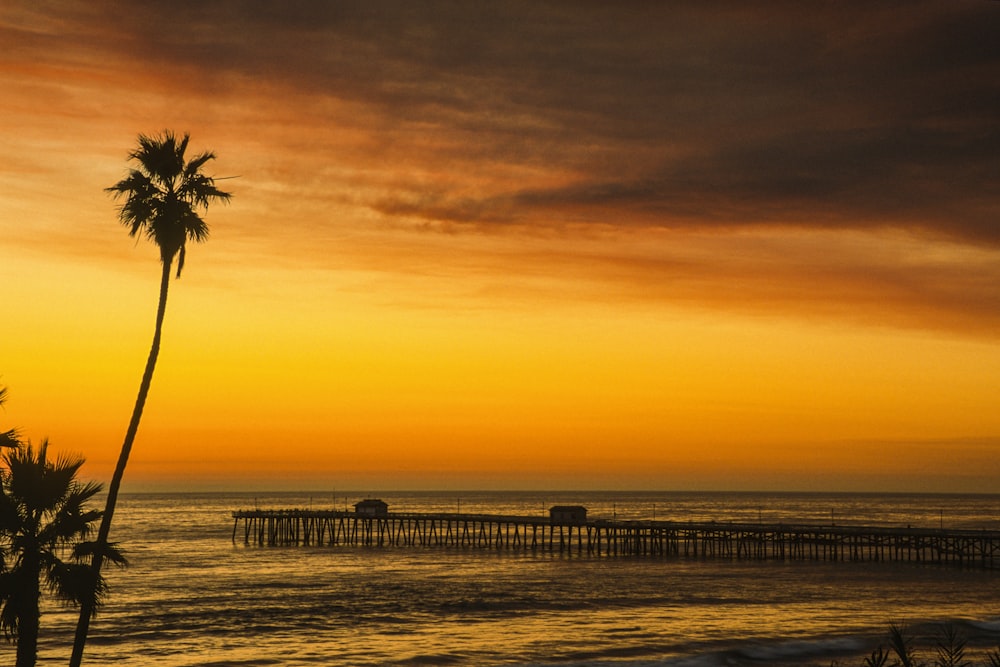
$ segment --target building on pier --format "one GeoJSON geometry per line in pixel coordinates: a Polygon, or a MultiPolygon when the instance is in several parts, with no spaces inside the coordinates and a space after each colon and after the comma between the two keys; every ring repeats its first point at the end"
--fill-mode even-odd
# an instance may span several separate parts
{"type": "Polygon", "coordinates": [[[587,508],[577,505],[561,505],[559,506],[554,506],[550,508],[550,519],[553,524],[565,524],[582,525],[587,523],[587,508]]]}
{"type": "Polygon", "coordinates": [[[384,517],[388,515],[388,504],[380,499],[366,499],[354,504],[356,514],[366,516],[384,517]]]}

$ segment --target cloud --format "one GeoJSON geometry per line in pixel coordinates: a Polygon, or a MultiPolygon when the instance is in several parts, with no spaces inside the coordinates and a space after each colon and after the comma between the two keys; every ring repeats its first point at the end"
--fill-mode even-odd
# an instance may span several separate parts
{"type": "Polygon", "coordinates": [[[512,162],[573,175],[557,187],[539,187],[528,180],[470,197],[461,180],[434,197],[422,196],[420,182],[395,184],[403,191],[370,204],[379,211],[448,221],[503,222],[511,216],[536,222],[554,206],[571,206],[578,221],[625,219],[650,225],[795,224],[919,226],[972,242],[1000,243],[995,221],[1000,205],[998,170],[1000,82],[1000,9],[990,4],[925,2],[801,7],[792,2],[755,8],[736,3],[606,6],[599,3],[328,3],[315,0],[275,4],[249,1],[128,5],[110,1],[85,5],[52,3],[37,10],[39,29],[12,31],[35,53],[51,52],[68,33],[94,54],[102,54],[188,89],[215,89],[221,97],[241,94],[252,81],[349,101],[368,110],[371,131],[392,137],[394,146],[381,145],[389,159],[424,148],[426,162],[491,170],[512,162]],[[57,9],[64,17],[57,31],[51,24],[57,9]],[[640,216],[613,216],[619,206],[640,216]]]}
{"type": "MultiPolygon", "coordinates": [[[[877,3],[633,3],[623,6],[585,2],[422,3],[223,0],[219,2],[123,3],[115,0],[75,3],[52,1],[8,3],[0,13],[5,62],[32,84],[9,102],[16,113],[31,117],[53,150],[75,145],[76,136],[50,137],[60,126],[121,113],[120,125],[195,121],[195,140],[216,150],[222,172],[240,174],[236,205],[246,201],[258,215],[232,211],[243,234],[294,244],[297,236],[332,239],[343,250],[349,225],[372,225],[374,236],[407,229],[448,231],[437,241],[400,236],[392,262],[412,253],[468,270],[468,261],[448,256],[455,234],[519,237],[523,245],[488,258],[488,244],[471,244],[481,265],[502,269],[506,261],[564,263],[568,275],[602,277],[626,293],[758,309],[802,308],[860,317],[987,328],[996,323],[995,253],[1000,245],[1000,41],[1000,7],[992,3],[899,2],[877,3]],[[947,261],[926,258],[924,245],[942,240],[947,261]],[[971,261],[962,245],[986,249],[971,261]],[[881,314],[876,300],[896,305],[881,314]]],[[[34,158],[18,158],[16,173],[38,167],[34,158]]],[[[396,264],[358,257],[389,272],[396,264]]],[[[94,192],[118,175],[95,179],[94,192]]],[[[9,132],[12,156],[21,147],[9,132]]]]}
{"type": "Polygon", "coordinates": [[[1000,29],[1000,10],[988,4],[911,3],[850,6],[748,8],[740,4],[609,7],[585,3],[497,3],[488,5],[379,3],[360,4],[223,2],[210,4],[182,3],[179,10],[150,6],[120,16],[118,49],[146,61],[147,68],[198,72],[190,85],[236,85],[232,81],[261,80],[307,94],[346,100],[364,109],[383,162],[417,162],[418,171],[450,171],[453,180],[428,193],[424,178],[394,179],[391,194],[371,197],[366,203],[384,215],[445,222],[545,224],[546,220],[675,226],[780,224],[854,227],[911,227],[970,242],[997,245],[1000,192],[997,176],[1000,50],[992,36],[1000,29]],[[560,177],[542,185],[529,176],[469,192],[467,174],[488,175],[515,165],[560,177]],[[162,31],[158,26],[179,20],[178,30],[162,31]]]}
{"type": "Polygon", "coordinates": [[[1000,132],[984,138],[970,138],[955,133],[930,130],[863,129],[832,132],[806,132],[767,138],[767,142],[713,147],[716,152],[674,160],[660,169],[629,180],[591,180],[559,188],[522,190],[509,198],[527,209],[584,211],[588,216],[609,220],[617,210],[621,219],[663,226],[718,225],[737,227],[777,223],[823,227],[913,227],[972,242],[1000,245],[1000,227],[996,223],[1000,200],[1000,184],[987,167],[1000,152],[1000,132]]]}

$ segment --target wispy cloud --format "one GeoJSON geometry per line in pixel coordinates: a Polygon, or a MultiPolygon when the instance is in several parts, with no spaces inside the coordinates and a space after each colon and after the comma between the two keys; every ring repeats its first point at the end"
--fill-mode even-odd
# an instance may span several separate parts
{"type": "Polygon", "coordinates": [[[769,223],[918,226],[974,242],[998,243],[995,219],[1000,200],[996,158],[1000,151],[998,84],[1000,77],[1000,10],[988,3],[890,3],[822,6],[677,3],[612,7],[594,3],[492,3],[486,6],[449,3],[328,3],[311,1],[274,4],[244,1],[128,6],[115,2],[42,4],[35,13],[9,11],[5,35],[34,55],[71,57],[75,47],[92,63],[96,55],[141,69],[150,77],[173,79],[174,90],[212,88],[223,98],[256,81],[362,104],[374,131],[385,131],[397,145],[382,147],[388,158],[424,149],[426,162],[473,163],[487,171],[510,163],[560,171],[566,179],[559,187],[540,187],[526,180],[474,199],[462,193],[462,176],[434,197],[421,197],[418,184],[395,198],[370,202],[382,211],[453,221],[492,222],[568,206],[582,219],[609,220],[608,210],[629,210],[628,221],[652,225],[769,223]]]}
{"type": "MultiPolygon", "coordinates": [[[[785,304],[794,310],[824,294],[833,310],[869,312],[870,293],[910,314],[889,320],[996,321],[1000,199],[1000,7],[990,3],[912,2],[811,4],[675,3],[503,2],[499,3],[287,2],[72,3],[53,1],[9,4],[0,14],[9,73],[34,68],[35,93],[22,93],[19,113],[59,114],[74,123],[99,114],[102,89],[118,107],[135,104],[137,118],[154,109],[212,125],[211,146],[236,163],[247,202],[282,219],[281,226],[252,215],[240,218],[247,233],[286,234],[298,225],[330,227],[372,218],[399,228],[525,235],[547,230],[562,234],[559,252],[583,273],[626,285],[646,283],[643,292],[715,303],[785,304]],[[929,242],[946,239],[948,260],[925,260],[914,244],[894,245],[902,232],[929,242]],[[863,244],[828,242],[831,229],[876,233],[863,244]],[[959,259],[961,245],[982,247],[986,257],[959,259]],[[819,234],[806,245],[797,235],[781,239],[781,228],[819,234]],[[649,230],[643,252],[633,250],[636,231],[649,230]],[[586,237],[588,226],[605,241],[598,252],[586,237]]],[[[422,239],[419,251],[447,263],[447,239],[437,249],[422,239]]],[[[520,261],[537,259],[534,240],[524,246],[520,261]]]]}

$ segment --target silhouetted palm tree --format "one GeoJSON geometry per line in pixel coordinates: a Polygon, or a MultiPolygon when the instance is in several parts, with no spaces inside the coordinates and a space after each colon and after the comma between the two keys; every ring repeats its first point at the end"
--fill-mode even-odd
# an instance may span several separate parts
{"type": "MultiPolygon", "coordinates": [[[[42,583],[60,601],[77,604],[90,600],[92,610],[99,604],[106,589],[103,577],[93,578],[92,570],[84,560],[95,552],[95,543],[82,542],[101,515],[101,511],[87,510],[83,505],[102,489],[95,483],[80,484],[75,478],[83,462],[82,458],[59,457],[54,463],[46,459],[47,441],[36,451],[29,445],[6,450],[2,457],[4,469],[0,469],[0,617],[0,625],[6,637],[16,641],[16,666],[21,667],[35,666],[40,622],[39,603],[42,583]],[[67,547],[72,547],[73,563],[61,559],[67,547]]],[[[123,566],[125,562],[120,552],[112,546],[104,550],[104,557],[123,566]]]]}
{"type": "MultiPolygon", "coordinates": [[[[126,177],[107,190],[117,199],[125,199],[119,210],[119,221],[129,229],[129,236],[145,235],[159,247],[162,267],[159,297],[153,340],[132,415],[108,491],[107,503],[97,538],[99,544],[106,545],[121,483],[148,393],[159,349],[171,269],[176,258],[178,278],[184,265],[187,241],[202,242],[208,237],[208,227],[198,213],[214,202],[227,202],[231,195],[216,188],[214,179],[201,173],[202,167],[216,156],[210,152],[203,152],[186,162],[185,155],[189,139],[186,133],[179,141],[172,132],[166,131],[159,137],[138,136],[138,147],[128,155],[136,165],[126,177]]],[[[81,609],[70,666],[80,667],[91,615],[85,603],[81,609]]],[[[95,575],[99,573],[102,565],[101,550],[94,554],[92,566],[95,575]]]]}
{"type": "MultiPolygon", "coordinates": [[[[19,444],[19,437],[16,429],[8,429],[10,430],[0,432],[0,448],[17,447],[19,444]]],[[[7,394],[7,388],[0,386],[0,407],[6,402],[7,394]]]]}

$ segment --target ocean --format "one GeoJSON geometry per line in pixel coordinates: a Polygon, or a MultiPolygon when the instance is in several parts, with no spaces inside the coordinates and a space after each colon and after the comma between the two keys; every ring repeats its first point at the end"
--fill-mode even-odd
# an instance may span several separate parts
{"type": "MultiPolygon", "coordinates": [[[[949,623],[969,639],[969,652],[996,649],[1000,641],[1000,572],[913,563],[792,562],[625,557],[414,547],[249,547],[233,540],[232,510],[282,508],[343,509],[372,494],[388,502],[390,511],[545,515],[552,504],[586,505],[591,518],[656,519],[1000,529],[1000,495],[934,495],[782,493],[470,492],[131,494],[121,498],[112,533],[132,562],[127,570],[109,569],[110,597],[92,626],[85,665],[216,666],[517,665],[582,667],[799,665],[803,667],[855,664],[886,639],[889,623],[907,624],[929,660],[936,630],[949,623]]],[[[44,608],[39,656],[40,665],[67,664],[76,614],[48,603],[44,608]]],[[[13,647],[0,644],[0,664],[13,659],[13,647]]]]}

